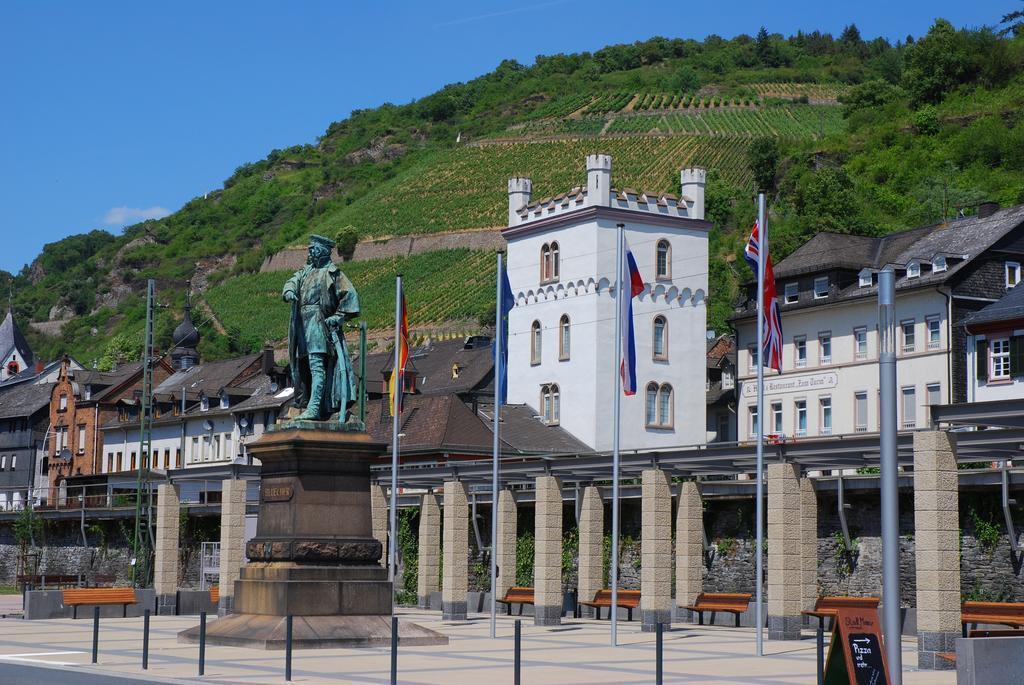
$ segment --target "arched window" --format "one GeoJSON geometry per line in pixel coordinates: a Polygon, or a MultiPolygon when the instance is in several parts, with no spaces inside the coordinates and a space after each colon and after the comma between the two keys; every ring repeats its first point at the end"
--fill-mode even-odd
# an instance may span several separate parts
{"type": "Polygon", "coordinates": [[[645,409],[645,421],[646,425],[651,426],[656,425],[657,413],[658,385],[652,382],[646,386],[645,409]]]}
{"type": "Polygon", "coordinates": [[[550,247],[552,269],[551,274],[551,280],[556,281],[560,278],[560,263],[559,246],[557,242],[553,242],[550,247]]]}
{"type": "Polygon", "coordinates": [[[541,248],[540,273],[540,282],[544,283],[551,280],[552,270],[552,259],[551,248],[546,242],[541,248]]]}
{"type": "Polygon", "coordinates": [[[558,384],[546,384],[541,386],[541,393],[540,402],[542,417],[543,421],[549,425],[558,424],[560,415],[560,392],[558,384]]]}
{"type": "Polygon", "coordinates": [[[672,386],[668,384],[660,384],[652,382],[646,386],[645,421],[648,428],[674,428],[674,399],[672,386]]]}
{"type": "Polygon", "coordinates": [[[559,360],[568,360],[570,357],[570,320],[568,315],[562,315],[559,324],[559,360]]]}
{"type": "Polygon", "coordinates": [[[660,315],[655,317],[653,324],[653,337],[652,344],[653,358],[656,360],[668,360],[668,340],[667,321],[665,317],[660,315]]]}
{"type": "Polygon", "coordinates": [[[668,240],[662,239],[657,242],[656,251],[656,278],[663,279],[671,278],[671,247],[668,240]]]}
{"type": "Polygon", "coordinates": [[[534,321],[531,327],[531,364],[536,365],[541,363],[541,359],[542,329],[539,321],[534,321]]]}
{"type": "Polygon", "coordinates": [[[659,388],[658,409],[658,422],[659,426],[667,428],[672,427],[674,423],[673,418],[673,391],[671,385],[664,384],[659,388]]]}

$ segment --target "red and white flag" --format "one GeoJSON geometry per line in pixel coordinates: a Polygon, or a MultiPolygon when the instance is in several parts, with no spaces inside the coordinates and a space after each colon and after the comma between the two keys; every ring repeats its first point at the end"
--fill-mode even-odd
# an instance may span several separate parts
{"type": "MultiPolygon", "coordinates": [[[[770,255],[766,250],[765,259],[764,282],[762,296],[762,310],[764,318],[763,337],[759,358],[763,365],[774,369],[781,374],[781,361],[783,337],[772,262],[770,255]]],[[[745,258],[757,277],[760,256],[759,245],[759,227],[756,221],[745,249],[745,258]]]]}

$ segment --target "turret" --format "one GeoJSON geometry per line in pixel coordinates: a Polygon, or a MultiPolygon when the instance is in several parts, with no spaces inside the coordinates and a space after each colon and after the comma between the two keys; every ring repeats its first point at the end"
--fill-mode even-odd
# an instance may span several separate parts
{"type": "Polygon", "coordinates": [[[687,206],[689,218],[704,220],[705,216],[705,198],[706,170],[701,167],[683,168],[680,173],[681,185],[681,196],[687,206]]]}
{"type": "Polygon", "coordinates": [[[586,157],[587,172],[587,205],[610,206],[611,202],[611,179],[612,159],[610,155],[604,154],[593,154],[586,157]]]}
{"type": "Polygon", "coordinates": [[[172,367],[176,370],[182,370],[190,368],[198,364],[200,360],[198,350],[200,335],[191,318],[191,304],[190,281],[187,286],[183,320],[175,329],[172,335],[172,349],[171,353],[172,367]]]}
{"type": "Polygon", "coordinates": [[[509,179],[508,184],[508,226],[513,226],[518,225],[521,221],[518,211],[530,202],[532,191],[532,182],[530,178],[526,177],[514,177],[509,179]]]}

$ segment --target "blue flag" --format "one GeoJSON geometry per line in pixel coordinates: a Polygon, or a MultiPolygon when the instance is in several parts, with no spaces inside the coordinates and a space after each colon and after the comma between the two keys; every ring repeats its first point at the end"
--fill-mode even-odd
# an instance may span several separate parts
{"type": "Polygon", "coordinates": [[[507,270],[503,263],[501,272],[498,276],[501,280],[501,300],[498,304],[498,315],[502,323],[502,334],[500,342],[501,350],[501,359],[495,359],[496,371],[496,386],[495,390],[497,402],[503,404],[507,403],[508,361],[508,347],[509,327],[508,323],[510,310],[515,306],[515,300],[507,274],[507,270]]]}

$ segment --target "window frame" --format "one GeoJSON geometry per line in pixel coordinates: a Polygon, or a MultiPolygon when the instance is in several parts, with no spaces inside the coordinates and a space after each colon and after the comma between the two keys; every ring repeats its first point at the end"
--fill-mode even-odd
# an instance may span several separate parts
{"type": "Polygon", "coordinates": [[[655,252],[655,264],[656,280],[671,280],[672,276],[672,246],[668,239],[663,238],[656,241],[655,252]],[[661,258],[664,249],[664,270],[662,270],[661,258]]]}
{"type": "Polygon", "coordinates": [[[831,395],[826,395],[818,397],[819,411],[819,435],[831,435],[833,431],[833,408],[831,395]],[[828,419],[826,422],[826,409],[828,419]]]}
{"type": "Polygon", "coordinates": [[[916,278],[920,277],[921,273],[921,266],[919,262],[915,261],[912,261],[907,264],[906,275],[908,279],[916,278]]]}
{"type": "Polygon", "coordinates": [[[644,413],[645,427],[650,429],[669,430],[674,429],[674,389],[670,383],[659,383],[655,381],[649,381],[645,387],[645,405],[644,413]],[[651,402],[653,392],[653,415],[651,402]]]}
{"type": "Polygon", "coordinates": [[[652,359],[655,361],[668,361],[669,356],[668,351],[668,321],[666,317],[662,315],[656,315],[652,322],[652,359]],[[661,343],[662,349],[660,353],[658,350],[657,344],[658,338],[658,326],[660,320],[662,327],[661,343]]]}
{"type": "Polygon", "coordinates": [[[755,343],[754,345],[748,345],[748,372],[752,372],[757,370],[758,360],[758,347],[755,343]]]}
{"type": "Polygon", "coordinates": [[[868,404],[869,393],[865,390],[854,391],[854,401],[853,405],[854,413],[854,432],[867,432],[868,428],[868,419],[870,411],[868,404]],[[858,421],[861,417],[858,416],[858,404],[863,397],[863,424],[858,421]]]}
{"type": "Polygon", "coordinates": [[[900,334],[902,338],[900,348],[902,354],[911,354],[916,352],[916,319],[905,319],[900,321],[900,334]],[[909,343],[907,342],[908,338],[907,333],[908,325],[910,330],[909,343]]]}
{"type": "Polygon", "coordinates": [[[900,387],[900,412],[901,418],[900,425],[901,429],[908,430],[912,430],[917,428],[917,409],[916,386],[910,385],[900,387]],[[908,422],[907,413],[907,398],[908,394],[912,400],[910,407],[912,411],[912,416],[908,422]]]}
{"type": "Polygon", "coordinates": [[[1006,337],[995,338],[988,340],[988,362],[989,368],[988,381],[1009,381],[1012,377],[1010,367],[1010,339],[1007,335],[1006,337]],[[1000,374],[996,372],[997,362],[998,357],[1000,368],[1004,369],[1005,373],[1000,374]],[[999,352],[995,352],[997,344],[1003,350],[999,352]]]}
{"type": "Polygon", "coordinates": [[[793,358],[794,368],[806,368],[808,359],[807,354],[807,344],[806,335],[801,335],[793,337],[793,358]],[[800,353],[802,349],[802,360],[800,353]]]}
{"type": "Polygon", "coordinates": [[[926,414],[927,412],[929,423],[931,420],[931,412],[930,407],[934,405],[942,404],[942,388],[940,380],[934,382],[926,383],[925,388],[926,414]],[[932,398],[933,390],[937,401],[933,403],[931,400],[932,398]]]}
{"type": "Polygon", "coordinates": [[[819,365],[830,365],[832,362],[832,335],[831,331],[822,331],[818,333],[819,351],[819,365]],[[827,341],[828,353],[826,356],[825,352],[826,343],[822,341],[827,341]]]}
{"type": "Polygon", "coordinates": [[[536,366],[541,364],[542,358],[542,332],[543,328],[538,319],[534,320],[531,325],[530,352],[530,362],[531,366],[536,366]]]}
{"type": "Polygon", "coordinates": [[[758,409],[756,404],[748,405],[748,412],[750,432],[750,438],[754,440],[757,436],[758,430],[758,409]]]}
{"type": "Polygon", "coordinates": [[[788,304],[798,303],[799,299],[799,282],[789,282],[784,284],[783,303],[788,304]]]}
{"type": "Polygon", "coordinates": [[[784,426],[783,419],[783,409],[782,400],[770,402],[770,409],[772,413],[772,435],[782,435],[784,426]]]}
{"type": "Polygon", "coordinates": [[[862,360],[867,359],[869,355],[867,335],[867,326],[858,326],[853,329],[854,360],[862,360]],[[860,351],[860,341],[858,336],[861,332],[863,335],[863,351],[860,351]]]}
{"type": "Polygon", "coordinates": [[[808,433],[808,428],[809,424],[808,417],[807,402],[806,398],[798,398],[794,400],[794,436],[799,437],[805,437],[808,433]],[[800,421],[802,415],[803,421],[803,428],[800,427],[800,421]]]}
{"type": "Polygon", "coordinates": [[[814,299],[824,299],[828,297],[830,284],[828,276],[822,276],[820,277],[816,277],[813,282],[813,293],[814,299]],[[823,281],[824,283],[824,292],[819,295],[819,284],[823,281]]]}
{"type": "Polygon", "coordinates": [[[77,424],[76,438],[78,443],[76,446],[76,450],[77,454],[84,454],[86,450],[86,437],[87,431],[86,424],[77,424]]]}
{"type": "Polygon", "coordinates": [[[1012,261],[1004,261],[1004,276],[1006,289],[1011,289],[1021,282],[1022,275],[1020,262],[1012,261]],[[1011,269],[1015,275],[1015,280],[1011,283],[1011,269]]]}
{"type": "Polygon", "coordinates": [[[568,314],[563,314],[559,320],[559,361],[566,361],[570,359],[571,345],[571,322],[568,314]]]}
{"type": "Polygon", "coordinates": [[[932,350],[941,349],[942,342],[941,329],[941,319],[939,315],[932,315],[925,318],[926,326],[926,349],[932,350]],[[933,325],[934,323],[934,332],[937,333],[936,340],[932,342],[933,325]]]}
{"type": "Polygon", "coordinates": [[[943,272],[947,270],[948,264],[945,256],[938,255],[933,260],[931,269],[933,273],[943,272]]]}
{"type": "Polygon", "coordinates": [[[543,422],[547,425],[558,425],[560,420],[560,390],[557,383],[546,383],[541,385],[540,392],[541,417],[543,422]]]}
{"type": "Polygon", "coordinates": [[[858,287],[870,287],[874,284],[873,273],[869,270],[864,269],[858,275],[858,287]]]}

